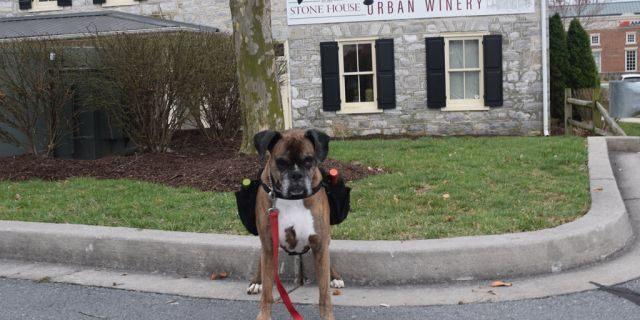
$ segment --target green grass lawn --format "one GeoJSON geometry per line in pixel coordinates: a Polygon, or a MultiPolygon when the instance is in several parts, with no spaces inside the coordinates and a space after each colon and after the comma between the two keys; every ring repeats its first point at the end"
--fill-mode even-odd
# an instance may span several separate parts
{"type": "Polygon", "coordinates": [[[628,136],[640,136],[640,124],[632,123],[618,123],[628,136]]]}
{"type": "MultiPolygon", "coordinates": [[[[359,161],[366,165],[387,167],[391,173],[369,177],[352,183],[352,211],[346,222],[332,229],[333,239],[421,239],[527,231],[547,228],[571,221],[584,214],[590,205],[585,139],[575,137],[497,137],[465,138],[427,138],[416,140],[374,140],[336,141],[331,144],[331,156],[342,161],[359,161]]],[[[120,180],[98,180],[87,178],[76,178],[59,182],[14,182],[0,181],[0,219],[65,223],[75,223],[200,232],[245,233],[236,215],[233,194],[204,192],[188,188],[174,188],[143,182],[120,180]]]]}

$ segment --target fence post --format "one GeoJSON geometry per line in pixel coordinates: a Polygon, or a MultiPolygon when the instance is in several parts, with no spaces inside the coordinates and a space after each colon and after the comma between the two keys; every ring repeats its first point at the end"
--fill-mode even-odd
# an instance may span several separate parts
{"type": "Polygon", "coordinates": [[[569,120],[572,119],[572,107],[568,100],[572,96],[572,92],[570,88],[566,88],[565,90],[564,111],[564,119],[565,135],[570,136],[568,135],[572,135],[572,128],[570,123],[569,120]]]}
{"type": "Polygon", "coordinates": [[[594,88],[593,95],[593,113],[592,117],[593,125],[594,129],[593,130],[595,134],[596,128],[599,128],[604,130],[604,127],[602,121],[602,115],[598,108],[597,109],[597,104],[599,101],[601,96],[601,92],[599,88],[594,88]]]}

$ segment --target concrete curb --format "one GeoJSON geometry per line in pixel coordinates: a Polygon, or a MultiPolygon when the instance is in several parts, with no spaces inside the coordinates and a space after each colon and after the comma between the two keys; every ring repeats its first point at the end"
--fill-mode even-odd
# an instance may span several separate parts
{"type": "MultiPolygon", "coordinates": [[[[491,279],[556,272],[599,261],[622,249],[633,237],[626,209],[616,183],[609,158],[609,151],[624,151],[634,144],[640,145],[640,140],[631,138],[615,139],[595,138],[589,138],[589,165],[592,208],[585,216],[573,222],[551,229],[532,232],[490,236],[468,237],[435,240],[399,241],[332,241],[332,260],[349,284],[369,285],[414,284],[456,280],[491,279]]],[[[91,226],[0,221],[0,258],[53,263],[60,263],[143,272],[176,273],[180,275],[201,277],[213,272],[229,271],[234,279],[249,279],[259,252],[259,240],[254,237],[174,232],[91,226]]],[[[281,273],[290,279],[298,276],[296,259],[287,257],[282,264],[281,273]]],[[[304,275],[314,274],[308,267],[313,263],[306,261],[304,275]]]]}

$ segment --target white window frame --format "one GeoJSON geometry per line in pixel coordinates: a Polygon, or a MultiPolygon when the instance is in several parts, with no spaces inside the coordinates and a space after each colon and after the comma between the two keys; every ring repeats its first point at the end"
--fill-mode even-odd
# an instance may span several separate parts
{"type": "Polygon", "coordinates": [[[106,2],[102,4],[102,7],[108,7],[125,6],[129,6],[139,4],[139,2],[138,1],[130,0],[106,0],[106,2]]]}
{"type": "Polygon", "coordinates": [[[638,66],[638,52],[637,48],[626,48],[625,51],[624,61],[625,65],[625,72],[633,72],[637,70],[638,66]],[[628,54],[630,52],[634,52],[635,56],[635,67],[634,69],[630,69],[629,67],[628,54]]]}
{"type": "Polygon", "coordinates": [[[33,0],[32,3],[32,8],[28,11],[31,12],[37,12],[52,11],[56,11],[63,10],[63,8],[59,6],[58,7],[57,1],[47,1],[33,0]]]}
{"type": "Polygon", "coordinates": [[[636,44],[637,42],[637,36],[636,32],[627,32],[625,35],[625,42],[627,45],[632,44],[636,44]],[[630,36],[634,37],[633,38],[633,41],[629,41],[630,36]]]}
{"type": "Polygon", "coordinates": [[[483,111],[490,110],[490,108],[485,106],[484,91],[484,72],[483,39],[484,33],[461,33],[459,34],[449,34],[443,35],[445,42],[445,75],[446,97],[446,107],[440,109],[442,111],[483,111]],[[477,68],[454,69],[454,72],[479,71],[479,99],[451,99],[450,86],[450,75],[451,69],[449,65],[449,41],[458,41],[460,40],[477,40],[479,45],[478,48],[478,55],[479,63],[477,68]]]}
{"type": "Polygon", "coordinates": [[[378,38],[374,37],[368,38],[335,39],[338,43],[339,69],[339,75],[340,95],[341,103],[340,110],[335,113],[339,114],[355,114],[378,113],[384,112],[378,106],[377,78],[376,53],[375,43],[378,38]],[[345,75],[356,75],[373,74],[373,92],[374,98],[372,102],[354,102],[346,103],[345,82],[344,62],[343,51],[343,45],[363,44],[367,43],[371,43],[372,67],[372,71],[362,72],[349,72],[345,75]]]}
{"type": "MultiPolygon", "coordinates": [[[[600,73],[602,72],[602,49],[596,49],[592,50],[592,55],[596,53],[596,52],[599,53],[599,58],[597,61],[594,56],[594,59],[596,63],[596,69],[599,65],[599,69],[596,70],[600,73]]],[[[625,57],[626,59],[626,56],[625,57]]]]}
{"type": "Polygon", "coordinates": [[[593,33],[595,34],[590,34],[590,42],[591,46],[599,46],[601,44],[601,40],[600,35],[599,33],[593,33]],[[595,36],[596,39],[598,40],[595,42],[593,41],[595,36]]]}

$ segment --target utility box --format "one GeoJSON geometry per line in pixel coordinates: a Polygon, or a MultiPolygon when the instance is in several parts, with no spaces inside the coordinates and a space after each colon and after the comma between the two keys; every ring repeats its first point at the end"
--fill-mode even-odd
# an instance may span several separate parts
{"type": "Polygon", "coordinates": [[[611,81],[609,85],[610,95],[610,116],[614,118],[628,118],[640,115],[640,82],[620,81],[611,81]]]}

